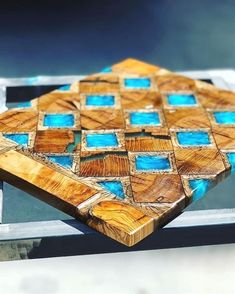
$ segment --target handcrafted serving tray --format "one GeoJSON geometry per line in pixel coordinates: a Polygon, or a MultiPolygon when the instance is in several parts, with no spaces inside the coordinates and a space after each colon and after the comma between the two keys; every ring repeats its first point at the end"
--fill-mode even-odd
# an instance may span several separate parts
{"type": "Polygon", "coordinates": [[[65,86],[31,101],[20,104],[18,108],[9,110],[0,115],[0,178],[26,191],[75,217],[79,217],[91,227],[124,244],[132,246],[179,214],[190,202],[203,196],[205,192],[233,170],[235,165],[235,93],[218,89],[212,85],[180,76],[161,68],[132,59],[128,59],[70,86],[65,86]]]}

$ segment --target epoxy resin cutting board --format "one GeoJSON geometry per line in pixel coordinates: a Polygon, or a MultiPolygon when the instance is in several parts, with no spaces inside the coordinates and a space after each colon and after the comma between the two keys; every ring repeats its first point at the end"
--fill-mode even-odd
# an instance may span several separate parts
{"type": "Polygon", "coordinates": [[[128,59],[96,74],[92,75],[79,82],[61,88],[28,102],[23,103],[17,108],[6,111],[0,115],[0,178],[6,181],[77,218],[81,219],[91,227],[108,236],[128,246],[132,246],[179,214],[190,202],[199,198],[211,187],[221,180],[233,170],[235,163],[235,93],[218,89],[212,85],[175,74],[164,69],[132,59],[128,59]]]}

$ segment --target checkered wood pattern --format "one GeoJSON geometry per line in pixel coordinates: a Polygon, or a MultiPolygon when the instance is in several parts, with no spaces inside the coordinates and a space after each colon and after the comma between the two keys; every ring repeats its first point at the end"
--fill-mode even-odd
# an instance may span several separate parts
{"type": "Polygon", "coordinates": [[[99,73],[89,76],[81,81],[58,89],[31,101],[29,105],[8,110],[0,115],[0,178],[26,191],[48,203],[83,221],[96,230],[128,246],[132,246],[179,214],[190,202],[200,197],[210,188],[230,173],[233,167],[232,157],[235,152],[235,93],[219,89],[212,85],[175,74],[165,69],[133,59],[127,59],[99,73]]]}

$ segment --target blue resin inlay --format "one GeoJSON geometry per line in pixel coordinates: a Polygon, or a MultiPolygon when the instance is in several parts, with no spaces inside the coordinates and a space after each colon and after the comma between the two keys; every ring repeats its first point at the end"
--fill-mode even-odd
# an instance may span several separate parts
{"type": "Polygon", "coordinates": [[[231,172],[234,173],[235,173],[235,152],[228,152],[230,153],[226,153],[228,160],[231,166],[231,172]]]}
{"type": "Polygon", "coordinates": [[[67,156],[57,155],[47,155],[48,159],[55,163],[60,165],[66,168],[71,168],[73,163],[73,159],[72,156],[66,155],[67,156]]]}
{"type": "Polygon", "coordinates": [[[203,131],[197,131],[199,132],[193,131],[195,132],[178,132],[176,133],[179,144],[183,146],[199,146],[210,145],[211,143],[208,133],[203,131]]]}
{"type": "Polygon", "coordinates": [[[194,95],[190,94],[168,94],[167,97],[168,104],[174,106],[192,106],[197,104],[197,101],[194,95]]]}
{"type": "Polygon", "coordinates": [[[100,181],[102,182],[98,182],[103,188],[119,197],[119,198],[123,199],[125,198],[125,194],[123,188],[122,182],[120,181],[100,181]]]}
{"type": "Polygon", "coordinates": [[[43,126],[46,126],[51,128],[62,127],[73,127],[75,123],[74,115],[72,114],[45,114],[43,124],[43,126]]]}
{"type": "Polygon", "coordinates": [[[30,136],[26,133],[22,134],[3,134],[4,137],[13,141],[17,143],[18,144],[25,146],[28,146],[29,137],[30,136]]]}
{"type": "Polygon", "coordinates": [[[137,155],[135,160],[136,170],[143,171],[167,171],[171,170],[171,165],[169,160],[167,157],[155,155],[152,156],[148,155],[137,155]]]}
{"type": "Polygon", "coordinates": [[[235,112],[230,111],[222,112],[223,111],[220,111],[212,113],[214,114],[215,121],[219,124],[235,124],[235,112]]]}
{"type": "Polygon", "coordinates": [[[115,133],[110,133],[98,134],[95,133],[91,134],[87,134],[86,137],[87,147],[91,148],[116,147],[118,146],[118,142],[117,137],[115,133]]]}
{"type": "Polygon", "coordinates": [[[126,88],[141,89],[149,89],[151,85],[151,80],[148,78],[125,78],[124,81],[124,85],[126,88]]]}
{"type": "Polygon", "coordinates": [[[86,105],[89,106],[113,106],[115,103],[115,97],[112,95],[87,95],[86,98],[86,105]]]}
{"type": "Polygon", "coordinates": [[[102,69],[101,72],[102,73],[111,73],[112,72],[112,68],[110,67],[106,67],[102,69]]]}
{"type": "Polygon", "coordinates": [[[130,113],[130,123],[133,125],[160,125],[160,121],[159,114],[156,112],[134,112],[130,113]]]}
{"type": "Polygon", "coordinates": [[[77,145],[81,143],[81,132],[79,131],[75,131],[73,132],[74,136],[74,141],[68,144],[66,150],[66,152],[71,153],[73,153],[75,150],[77,146],[77,145]]]}
{"type": "Polygon", "coordinates": [[[58,88],[59,91],[69,91],[70,90],[70,86],[72,85],[69,84],[67,85],[65,85],[58,88]]]}
{"type": "Polygon", "coordinates": [[[20,102],[17,104],[17,108],[29,108],[33,105],[31,105],[31,101],[23,101],[25,102],[20,102]]]}
{"type": "Polygon", "coordinates": [[[211,180],[207,179],[192,179],[190,180],[189,181],[189,185],[193,192],[192,196],[192,200],[195,201],[199,199],[204,196],[209,189],[211,185],[211,180]]]}

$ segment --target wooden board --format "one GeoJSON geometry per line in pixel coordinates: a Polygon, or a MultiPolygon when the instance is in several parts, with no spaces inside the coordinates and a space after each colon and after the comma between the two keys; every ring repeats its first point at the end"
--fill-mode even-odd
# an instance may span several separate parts
{"type": "Polygon", "coordinates": [[[0,114],[0,178],[73,216],[80,219],[96,230],[128,246],[132,246],[175,217],[191,202],[203,196],[207,190],[216,184],[235,169],[235,93],[219,89],[212,85],[175,74],[165,69],[133,59],[127,59],[85,79],[36,98],[28,104],[24,104],[0,114]]]}

